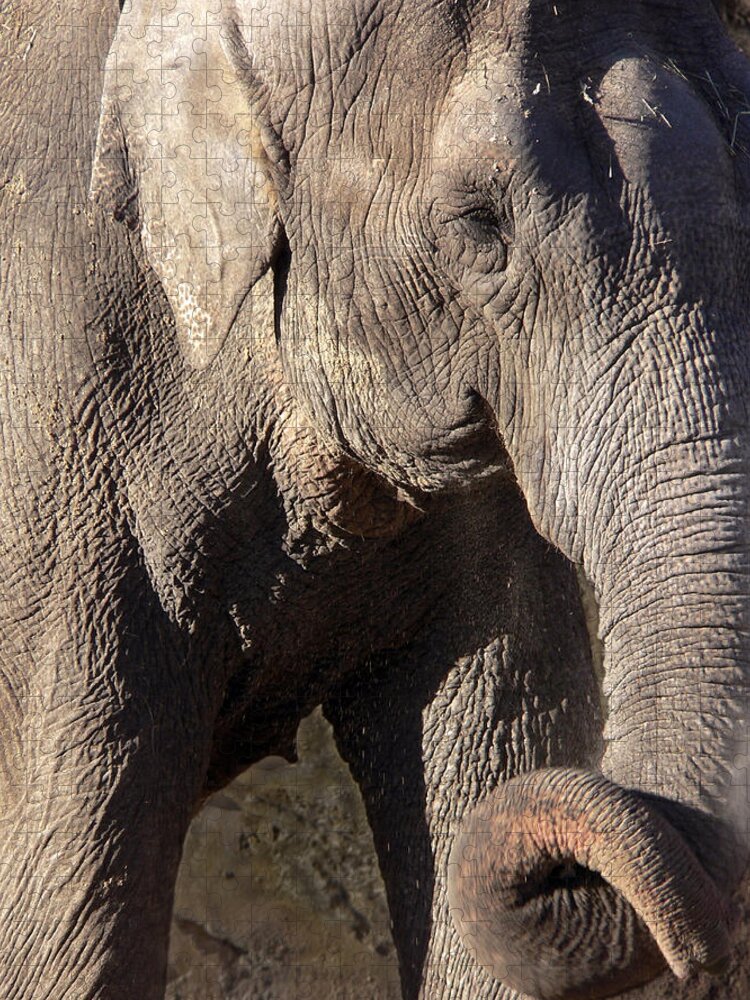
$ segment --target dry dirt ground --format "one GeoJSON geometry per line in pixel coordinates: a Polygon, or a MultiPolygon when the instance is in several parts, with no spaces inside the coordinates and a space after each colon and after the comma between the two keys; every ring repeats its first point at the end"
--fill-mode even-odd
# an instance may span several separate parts
{"type": "Polygon", "coordinates": [[[291,765],[278,758],[267,758],[209,801],[194,822],[188,835],[178,885],[172,930],[168,1000],[400,1000],[397,968],[382,884],[360,796],[334,746],[328,725],[318,712],[302,723],[298,739],[299,763],[291,765]]]}

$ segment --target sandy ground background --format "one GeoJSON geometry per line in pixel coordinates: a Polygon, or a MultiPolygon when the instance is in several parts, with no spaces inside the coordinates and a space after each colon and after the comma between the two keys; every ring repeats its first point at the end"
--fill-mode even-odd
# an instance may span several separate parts
{"type": "Polygon", "coordinates": [[[336,751],[328,725],[318,711],[301,724],[298,741],[299,763],[292,765],[279,758],[267,758],[209,801],[190,828],[179,878],[172,930],[167,1000],[400,1000],[397,967],[383,888],[360,795],[336,751]]]}

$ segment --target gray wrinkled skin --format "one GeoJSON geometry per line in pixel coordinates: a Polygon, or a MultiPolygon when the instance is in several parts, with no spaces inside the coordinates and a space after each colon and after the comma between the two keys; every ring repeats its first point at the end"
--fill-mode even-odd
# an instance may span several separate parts
{"type": "Polygon", "coordinates": [[[405,999],[512,1000],[510,983],[535,982],[549,999],[612,995],[669,965],[680,976],[723,966],[733,920],[728,898],[741,876],[748,819],[743,755],[748,663],[748,489],[750,70],[708,0],[439,2],[179,3],[57,5],[26,0],[0,12],[2,297],[0,500],[3,611],[0,632],[0,785],[2,825],[0,981],[8,998],[148,1000],[162,996],[173,885],[186,825],[204,797],[268,753],[293,757],[297,721],[321,702],[364,798],[386,885],[405,999]],[[516,812],[538,823],[497,857],[508,879],[478,897],[502,927],[519,884],[531,929],[511,942],[531,974],[475,959],[465,917],[448,911],[451,851],[507,779],[555,766],[554,796],[533,778],[516,812]],[[575,567],[595,593],[604,665],[595,672],[575,567]],[[597,959],[606,940],[618,942],[608,968],[597,959]]]}

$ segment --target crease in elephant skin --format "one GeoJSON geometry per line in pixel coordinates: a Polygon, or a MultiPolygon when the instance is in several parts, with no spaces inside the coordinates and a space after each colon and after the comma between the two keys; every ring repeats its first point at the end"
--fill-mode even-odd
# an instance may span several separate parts
{"type": "Polygon", "coordinates": [[[592,663],[597,679],[601,704],[602,720],[606,723],[608,715],[608,706],[607,699],[604,689],[604,646],[599,633],[599,608],[593,585],[586,575],[584,568],[580,565],[575,568],[587,630],[591,647],[592,663]]]}
{"type": "Polygon", "coordinates": [[[25,180],[0,189],[5,338],[0,399],[0,549],[7,595],[1,639],[4,803],[14,798],[1,865],[0,980],[14,999],[155,1000],[162,994],[174,874],[191,809],[255,759],[276,752],[292,757],[298,717],[323,702],[363,794],[384,875],[406,1000],[506,1000],[515,984],[547,1000],[588,1000],[634,988],[653,998],[647,979],[721,965],[730,948],[729,898],[742,872],[748,786],[735,759],[746,738],[750,638],[748,513],[750,256],[748,68],[707,0],[440,2],[365,0],[336,6],[158,0],[114,6],[80,0],[75,31],[61,7],[30,0],[7,15],[40,26],[26,58],[3,61],[3,176],[25,180]],[[595,591],[602,650],[587,632],[574,566],[595,591]],[[496,879],[494,893],[469,893],[480,860],[496,879]],[[461,924],[472,906],[492,909],[480,935],[461,924]]]}

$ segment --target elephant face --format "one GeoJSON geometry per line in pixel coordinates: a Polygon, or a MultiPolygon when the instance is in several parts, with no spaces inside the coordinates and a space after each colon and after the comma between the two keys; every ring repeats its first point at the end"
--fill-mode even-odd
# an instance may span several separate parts
{"type": "Polygon", "coordinates": [[[587,572],[599,601],[608,714],[602,779],[552,773],[500,791],[470,828],[486,838],[464,866],[466,839],[459,842],[452,898],[478,957],[511,986],[548,998],[609,996],[669,966],[679,974],[721,962],[727,947],[728,910],[724,895],[739,875],[737,833],[746,823],[746,786],[733,766],[744,732],[748,654],[748,298],[748,67],[727,38],[709,0],[633,4],[616,2],[394,3],[313,4],[303,13],[283,0],[269,0],[261,12],[242,2],[213,15],[202,0],[185,1],[178,16],[158,1],[124,11],[109,60],[92,189],[94,197],[135,229],[171,306],[186,365],[208,369],[255,280],[273,269],[277,343],[286,378],[320,435],[387,482],[408,492],[468,488],[475,479],[512,468],[538,530],[587,572]],[[575,879],[549,876],[572,865],[575,879]]]}
{"type": "MultiPolygon", "coordinates": [[[[332,79],[283,112],[283,146],[293,149],[295,180],[284,224],[293,260],[280,309],[279,338],[287,373],[321,431],[397,485],[434,491],[494,471],[503,460],[495,445],[499,436],[517,471],[537,526],[574,560],[585,561],[581,488],[567,482],[572,466],[589,476],[602,443],[590,439],[597,426],[619,450],[628,427],[649,424],[685,386],[672,373],[680,362],[648,339],[658,323],[673,330],[695,361],[695,381],[716,382],[715,359],[704,355],[705,335],[717,324],[704,307],[726,302],[736,316],[722,317],[721,374],[743,379],[741,319],[745,312],[745,282],[738,271],[748,234],[740,218],[730,137],[710,86],[699,85],[703,55],[674,39],[674,10],[624,14],[613,38],[611,9],[592,4],[561,20],[543,4],[524,3],[474,14],[468,43],[442,8],[389,15],[377,5],[365,48],[347,62],[347,85],[332,79]],[[642,381],[622,403],[627,415],[611,407],[607,396],[618,357],[642,381]],[[649,356],[666,384],[648,385],[636,359],[649,356]],[[433,73],[434,53],[446,50],[443,73],[433,73]],[[590,24],[591,41],[579,47],[580,23],[590,24]],[[390,40],[381,53],[376,36],[390,40]],[[723,262],[707,269],[706,256],[723,262]]],[[[737,63],[708,5],[696,3],[684,34],[714,32],[712,49],[737,63]]],[[[669,431],[691,439],[705,432],[703,411],[669,431]]],[[[362,28],[337,26],[345,41],[362,28]]],[[[744,66],[728,87],[744,87],[744,66]]]]}

